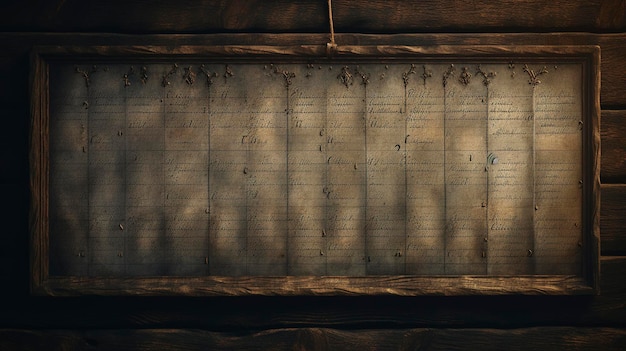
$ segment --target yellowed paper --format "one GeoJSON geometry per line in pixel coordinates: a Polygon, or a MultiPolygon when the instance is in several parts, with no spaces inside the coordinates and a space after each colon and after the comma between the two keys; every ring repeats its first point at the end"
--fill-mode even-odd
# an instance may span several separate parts
{"type": "Polygon", "coordinates": [[[50,239],[52,275],[103,276],[248,276],[489,275],[580,274],[582,257],[582,102],[581,65],[573,64],[554,65],[462,62],[394,62],[347,63],[276,63],[214,62],[87,65],[52,64],[50,80],[50,239]]]}

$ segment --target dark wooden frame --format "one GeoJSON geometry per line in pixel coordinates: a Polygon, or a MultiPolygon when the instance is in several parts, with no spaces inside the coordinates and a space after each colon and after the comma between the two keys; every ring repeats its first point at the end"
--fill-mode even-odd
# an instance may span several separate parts
{"type": "Polygon", "coordinates": [[[140,295],[144,296],[173,295],[203,296],[208,295],[491,295],[523,294],[528,295],[571,295],[599,293],[599,277],[600,139],[600,50],[598,46],[451,46],[445,45],[426,47],[415,46],[355,45],[338,46],[329,51],[327,45],[274,46],[266,45],[221,46],[116,46],[40,47],[33,51],[31,69],[30,185],[31,193],[30,221],[31,269],[31,293],[39,295],[140,295]],[[57,277],[49,275],[49,129],[49,87],[48,73],[50,60],[72,60],[93,59],[118,61],[144,59],[153,60],[174,59],[181,60],[208,57],[231,57],[251,59],[270,58],[278,60],[310,57],[355,60],[363,58],[378,58],[455,59],[506,62],[522,59],[531,62],[537,60],[554,60],[583,63],[583,104],[584,124],[583,149],[583,276],[561,275],[491,276],[420,276],[306,277],[288,276],[280,277],[147,277],[143,278],[79,277],[57,277]]]}

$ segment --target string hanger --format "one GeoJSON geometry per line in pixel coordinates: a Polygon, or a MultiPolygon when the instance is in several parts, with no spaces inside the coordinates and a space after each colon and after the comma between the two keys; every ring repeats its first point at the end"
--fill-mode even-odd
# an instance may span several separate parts
{"type": "Polygon", "coordinates": [[[334,27],[332,9],[332,0],[328,0],[329,23],[330,31],[330,42],[328,42],[326,46],[327,56],[330,57],[336,52],[337,46],[336,41],[335,43],[334,27]]]}

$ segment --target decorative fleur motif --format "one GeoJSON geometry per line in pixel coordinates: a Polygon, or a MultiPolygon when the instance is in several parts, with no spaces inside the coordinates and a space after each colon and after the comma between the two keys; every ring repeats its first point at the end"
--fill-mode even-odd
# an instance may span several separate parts
{"type": "Polygon", "coordinates": [[[361,77],[362,81],[361,84],[365,86],[367,86],[368,83],[369,85],[369,81],[370,77],[369,74],[365,73],[362,71],[361,71],[359,66],[357,66],[356,69],[356,74],[357,74],[361,77]]]}
{"type": "Polygon", "coordinates": [[[412,63],[410,69],[406,72],[403,73],[403,79],[404,87],[407,87],[410,79],[410,75],[412,74],[416,74],[416,71],[414,63],[413,65],[412,63]]]}
{"type": "Polygon", "coordinates": [[[90,71],[84,70],[82,69],[77,66],[75,66],[75,72],[81,74],[84,79],[86,87],[89,87],[91,82],[90,77],[91,74],[97,71],[98,71],[98,67],[95,65],[93,65],[90,71]]]}
{"type": "Polygon", "coordinates": [[[124,74],[122,78],[124,82],[124,87],[130,86],[131,84],[129,77],[134,74],[134,70],[133,66],[130,66],[130,68],[128,72],[124,74]]]}
{"type": "MultiPolygon", "coordinates": [[[[282,76],[285,81],[285,86],[288,87],[292,84],[292,79],[296,77],[295,73],[284,70],[280,70],[278,67],[273,64],[270,64],[269,69],[271,69],[274,74],[278,75],[282,75],[282,76]]],[[[266,68],[267,70],[267,65],[266,68]]]]}
{"type": "Polygon", "coordinates": [[[427,69],[425,65],[423,65],[423,72],[421,76],[421,77],[423,80],[423,84],[425,87],[426,83],[426,80],[431,77],[432,77],[432,71],[427,69]]]}
{"type": "Polygon", "coordinates": [[[234,74],[229,65],[227,65],[229,64],[225,65],[225,73],[223,75],[225,79],[229,78],[234,76],[234,74]]]}
{"type": "Polygon", "coordinates": [[[476,74],[478,75],[482,75],[483,77],[483,83],[486,87],[487,86],[490,84],[492,77],[493,79],[496,75],[496,72],[490,72],[488,73],[483,71],[481,65],[478,65],[477,68],[476,74]]]}
{"type": "Polygon", "coordinates": [[[218,73],[216,72],[211,72],[207,69],[205,68],[204,64],[199,67],[200,71],[204,74],[206,78],[207,84],[210,87],[213,83],[213,79],[218,76],[218,73]]]}
{"type": "Polygon", "coordinates": [[[163,74],[161,85],[164,87],[166,87],[170,85],[169,77],[173,75],[173,74],[177,72],[178,68],[178,64],[174,63],[170,71],[164,75],[163,74]]]}
{"type": "Polygon", "coordinates": [[[544,66],[540,71],[536,72],[528,67],[525,63],[523,71],[527,73],[529,76],[529,84],[535,86],[541,83],[540,79],[539,81],[539,76],[549,73],[548,72],[547,68],[544,66]]]}
{"type": "Polygon", "coordinates": [[[147,67],[146,66],[142,66],[141,71],[141,75],[140,79],[142,83],[142,84],[146,84],[148,79],[147,71],[147,67]]]}
{"type": "Polygon", "coordinates": [[[454,76],[456,72],[456,69],[454,65],[452,64],[450,64],[450,65],[443,75],[443,86],[445,87],[450,76],[454,76]]]}
{"type": "Polygon", "coordinates": [[[296,74],[292,72],[286,71],[282,71],[281,73],[285,81],[285,86],[288,87],[292,84],[292,79],[296,77],[296,74]]]}
{"type": "Polygon", "coordinates": [[[469,71],[469,68],[467,67],[463,67],[463,70],[459,77],[459,82],[466,86],[470,83],[470,78],[471,80],[472,75],[469,71]]]}
{"type": "Polygon", "coordinates": [[[341,72],[337,77],[340,81],[343,84],[348,88],[349,86],[353,84],[353,78],[352,74],[351,74],[348,66],[343,66],[341,72]]]}
{"type": "Polygon", "coordinates": [[[192,66],[189,66],[185,68],[185,73],[184,71],[183,77],[185,81],[188,85],[192,85],[195,82],[196,74],[192,69],[192,66]]]}

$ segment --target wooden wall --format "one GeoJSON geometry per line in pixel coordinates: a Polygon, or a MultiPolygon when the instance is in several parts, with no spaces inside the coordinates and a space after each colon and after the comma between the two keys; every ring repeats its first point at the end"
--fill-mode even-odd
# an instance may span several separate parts
{"type": "Polygon", "coordinates": [[[28,210],[29,52],[33,45],[140,45],[177,44],[202,44],[207,38],[225,43],[253,44],[250,33],[266,33],[260,41],[269,44],[280,33],[300,33],[292,38],[298,43],[324,44],[328,27],[326,0],[273,1],[253,0],[187,0],[167,1],[115,0],[83,1],[5,0],[0,5],[0,186],[4,206],[0,220],[0,350],[56,350],[237,349],[358,350],[444,350],[467,349],[495,350],[566,349],[618,350],[626,348],[626,1],[622,0],[524,0],[425,0],[412,2],[396,0],[334,0],[335,30],[340,33],[365,33],[371,36],[338,35],[338,44],[374,42],[414,45],[460,44],[592,44],[602,46],[602,122],[601,295],[577,297],[532,296],[466,297],[311,297],[169,298],[111,297],[52,298],[28,296],[28,210]]]}

